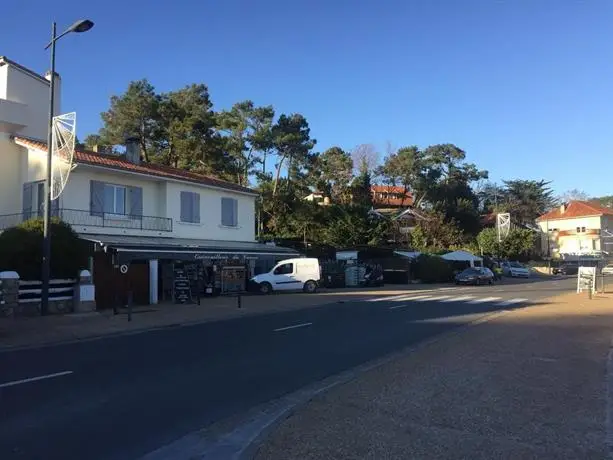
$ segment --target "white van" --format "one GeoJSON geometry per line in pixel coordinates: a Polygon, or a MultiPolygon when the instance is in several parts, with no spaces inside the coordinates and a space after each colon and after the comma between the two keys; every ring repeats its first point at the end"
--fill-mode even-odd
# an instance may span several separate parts
{"type": "Polygon", "coordinates": [[[267,294],[274,291],[303,290],[309,293],[316,292],[320,278],[320,268],[318,259],[314,258],[294,258],[281,261],[269,272],[254,276],[251,281],[257,284],[260,293],[267,294]]]}

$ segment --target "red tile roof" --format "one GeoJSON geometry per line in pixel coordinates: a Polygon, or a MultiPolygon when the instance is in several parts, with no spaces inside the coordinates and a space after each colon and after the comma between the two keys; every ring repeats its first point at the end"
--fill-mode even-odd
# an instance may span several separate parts
{"type": "Polygon", "coordinates": [[[593,202],[583,201],[570,201],[563,212],[560,207],[556,208],[540,216],[537,221],[568,219],[583,217],[608,215],[613,216],[613,209],[605,207],[593,202]]]}
{"type": "MultiPolygon", "coordinates": [[[[245,193],[258,194],[254,190],[230,182],[180,169],[166,166],[148,163],[144,163],[136,164],[128,161],[122,156],[102,154],[81,149],[75,149],[75,163],[102,167],[110,169],[147,175],[162,178],[191,182],[202,185],[245,193]]],[[[30,148],[41,150],[46,152],[48,143],[23,137],[14,136],[14,139],[17,144],[30,148]]]]}
{"type": "Polygon", "coordinates": [[[375,205],[402,206],[411,206],[414,201],[412,192],[407,192],[403,186],[371,185],[371,192],[373,195],[373,202],[375,205]],[[387,196],[376,196],[380,194],[390,194],[387,196]]]}

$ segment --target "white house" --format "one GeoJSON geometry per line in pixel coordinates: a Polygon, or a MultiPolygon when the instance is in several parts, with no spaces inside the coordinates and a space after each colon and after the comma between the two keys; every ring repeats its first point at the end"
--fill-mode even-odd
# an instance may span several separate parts
{"type": "Polygon", "coordinates": [[[597,203],[584,201],[569,201],[541,216],[537,220],[542,236],[541,242],[544,254],[565,259],[588,255],[600,255],[613,251],[613,209],[604,207],[597,203]]]}
{"type": "MultiPolygon", "coordinates": [[[[129,288],[140,303],[157,303],[160,296],[168,298],[172,287],[172,266],[178,261],[198,261],[201,270],[208,270],[211,279],[223,284],[216,272],[223,263],[246,266],[251,274],[268,269],[278,259],[296,255],[293,250],[255,243],[255,202],[257,195],[253,190],[229,182],[179,169],[141,162],[138,142],[128,140],[124,155],[113,155],[76,149],[74,159],[76,165],[62,194],[51,206],[52,213],[71,225],[92,250],[91,265],[97,290],[97,303],[102,306],[111,304],[114,291],[121,291],[120,298],[129,288]],[[123,264],[130,265],[124,277],[117,268],[123,264]]],[[[37,215],[42,216],[47,155],[47,111],[49,79],[38,74],[4,57],[0,57],[0,231],[37,215]]],[[[61,87],[57,76],[56,113],[60,113],[61,87]]]]}

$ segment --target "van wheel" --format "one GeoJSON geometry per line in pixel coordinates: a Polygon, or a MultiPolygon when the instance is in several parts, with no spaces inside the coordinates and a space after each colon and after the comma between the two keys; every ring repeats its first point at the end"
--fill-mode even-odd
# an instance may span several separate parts
{"type": "Polygon", "coordinates": [[[259,287],[259,292],[262,294],[270,294],[272,291],[272,287],[270,283],[266,282],[262,283],[261,283],[259,287]]]}
{"type": "Polygon", "coordinates": [[[308,293],[315,293],[317,289],[317,285],[314,281],[310,280],[304,284],[304,291],[308,293]]]}

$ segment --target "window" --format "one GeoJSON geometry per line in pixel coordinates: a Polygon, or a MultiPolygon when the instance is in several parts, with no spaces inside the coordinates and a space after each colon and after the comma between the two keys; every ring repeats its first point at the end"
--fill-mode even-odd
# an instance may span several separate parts
{"type": "Polygon", "coordinates": [[[585,233],[586,231],[586,227],[581,227],[581,232],[585,233]]]}
{"type": "Polygon", "coordinates": [[[183,192],[183,190],[180,194],[180,220],[183,222],[200,224],[200,194],[195,192],[183,192]]]}
{"type": "Polygon", "coordinates": [[[109,184],[104,184],[104,213],[107,214],[126,215],[126,188],[127,187],[109,184]]]}
{"type": "Polygon", "coordinates": [[[238,200],[231,198],[221,198],[221,225],[229,227],[236,227],[238,224],[238,200]]]}
{"type": "Polygon", "coordinates": [[[293,265],[292,263],[288,263],[279,266],[275,269],[273,273],[276,275],[281,275],[292,274],[293,272],[293,265]]]}

